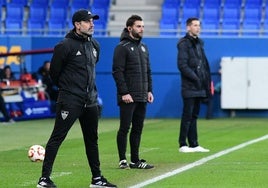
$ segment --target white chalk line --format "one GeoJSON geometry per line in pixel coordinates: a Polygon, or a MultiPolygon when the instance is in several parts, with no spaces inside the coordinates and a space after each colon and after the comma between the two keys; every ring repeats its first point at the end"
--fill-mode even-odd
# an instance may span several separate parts
{"type": "MultiPolygon", "coordinates": [[[[51,177],[51,178],[55,178],[63,176],[70,175],[73,173],[71,172],[55,172],[51,177]]],[[[26,187],[27,187],[34,184],[37,184],[38,180],[34,181],[31,181],[25,182],[21,185],[19,186],[26,187]]]]}
{"type": "Polygon", "coordinates": [[[161,180],[178,174],[188,170],[197,166],[199,166],[209,161],[217,158],[227,154],[245,147],[252,144],[268,139],[268,135],[266,135],[259,138],[245,142],[241,144],[230,148],[219,152],[210,156],[206,157],[194,162],[182,167],[172,171],[166,173],[156,177],[150,179],[135,185],[128,187],[131,188],[140,188],[145,186],[156,182],[161,180]]]}

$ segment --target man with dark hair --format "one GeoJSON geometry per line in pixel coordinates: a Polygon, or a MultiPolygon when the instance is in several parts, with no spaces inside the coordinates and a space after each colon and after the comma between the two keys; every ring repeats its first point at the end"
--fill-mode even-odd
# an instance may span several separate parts
{"type": "Polygon", "coordinates": [[[139,159],[139,149],[146,111],[147,102],[152,103],[154,99],[152,92],[152,81],[150,64],[149,59],[149,54],[147,46],[141,42],[143,35],[144,27],[144,23],[141,17],[137,15],[132,15],[126,22],[126,26],[121,35],[120,42],[116,47],[114,51],[113,62],[113,77],[115,81],[117,89],[117,98],[120,111],[120,126],[117,135],[117,144],[119,156],[119,167],[122,169],[128,168],[145,169],[150,169],[155,166],[149,164],[143,159],[139,159]],[[126,156],[127,141],[127,137],[131,124],[130,139],[129,137],[130,144],[131,162],[128,164],[126,156]]]}
{"type": "Polygon", "coordinates": [[[181,121],[179,139],[178,141],[180,146],[179,151],[184,153],[191,152],[209,152],[209,150],[199,146],[198,140],[197,127],[197,121],[199,113],[201,101],[211,96],[211,81],[210,68],[203,47],[203,42],[198,36],[200,32],[200,22],[198,18],[189,18],[186,23],[187,25],[187,32],[185,36],[179,40],[177,47],[178,49],[178,53],[177,66],[180,71],[181,75],[181,89],[183,101],[183,109],[181,121]]]}
{"type": "Polygon", "coordinates": [[[99,16],[83,9],[74,13],[72,20],[74,27],[65,37],[64,40],[55,46],[50,68],[50,76],[59,89],[58,97],[56,107],[56,116],[54,128],[46,146],[46,152],[42,170],[42,175],[37,185],[38,188],[55,188],[56,186],[50,178],[54,161],[60,146],[66,137],[68,132],[76,120],[79,119],[80,125],[82,130],[84,141],[87,159],[91,170],[92,176],[90,187],[117,187],[109,182],[101,175],[98,146],[98,120],[99,116],[97,99],[98,95],[95,82],[95,66],[99,59],[99,54],[100,48],[98,43],[92,36],[94,32],[94,25],[93,20],[99,19],[99,16]]]}

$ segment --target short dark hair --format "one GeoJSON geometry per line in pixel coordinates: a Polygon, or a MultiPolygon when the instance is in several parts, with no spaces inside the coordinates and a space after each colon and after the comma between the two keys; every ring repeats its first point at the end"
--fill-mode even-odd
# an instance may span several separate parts
{"type": "Polygon", "coordinates": [[[131,26],[133,26],[135,21],[143,21],[143,20],[140,16],[136,15],[132,15],[131,18],[130,16],[126,22],[126,27],[131,26]]]}
{"type": "Polygon", "coordinates": [[[187,19],[186,24],[188,26],[192,24],[192,21],[199,21],[199,19],[195,17],[191,17],[187,19]]]}

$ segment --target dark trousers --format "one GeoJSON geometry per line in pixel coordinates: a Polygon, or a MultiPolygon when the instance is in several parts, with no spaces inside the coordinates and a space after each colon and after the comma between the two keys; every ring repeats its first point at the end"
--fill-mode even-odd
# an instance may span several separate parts
{"type": "Polygon", "coordinates": [[[98,110],[97,106],[89,107],[84,108],[66,104],[66,105],[61,104],[57,104],[56,109],[56,116],[54,128],[46,146],[46,152],[42,170],[42,177],[49,177],[52,171],[53,164],[60,146],[66,137],[68,132],[76,120],[79,119],[80,124],[82,131],[88,161],[93,177],[98,177],[101,175],[100,168],[99,156],[98,145],[98,110]]]}
{"type": "Polygon", "coordinates": [[[126,159],[127,139],[128,133],[131,125],[130,137],[129,138],[130,146],[131,162],[135,163],[139,161],[139,150],[141,138],[144,122],[146,111],[146,109],[147,103],[139,102],[136,102],[127,104],[121,102],[120,107],[120,125],[119,129],[117,133],[117,144],[119,156],[120,161],[121,160],[126,159]]]}
{"type": "Polygon", "coordinates": [[[0,92],[0,110],[2,113],[4,117],[5,121],[9,121],[11,119],[8,112],[6,108],[6,105],[4,99],[1,94],[0,92]]]}
{"type": "Polygon", "coordinates": [[[200,108],[200,102],[201,102],[200,98],[183,98],[183,111],[181,121],[179,139],[179,143],[180,147],[183,146],[187,146],[187,138],[190,147],[194,147],[198,146],[197,124],[197,120],[200,108]]]}

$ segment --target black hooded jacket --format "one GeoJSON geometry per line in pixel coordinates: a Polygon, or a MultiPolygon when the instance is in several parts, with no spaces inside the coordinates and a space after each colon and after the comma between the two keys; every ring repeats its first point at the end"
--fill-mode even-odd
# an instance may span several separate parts
{"type": "Polygon", "coordinates": [[[203,46],[203,41],[198,38],[194,38],[187,33],[182,39],[180,39],[177,45],[178,50],[177,65],[181,73],[181,80],[182,96],[183,98],[198,97],[210,97],[211,93],[211,80],[210,69],[207,58],[204,51],[203,46]]]}
{"type": "Polygon", "coordinates": [[[130,94],[135,102],[147,102],[148,96],[148,92],[152,92],[152,81],[150,64],[149,59],[149,54],[147,46],[139,40],[135,40],[130,37],[127,29],[125,28],[121,34],[120,43],[116,47],[114,51],[112,72],[117,88],[118,103],[120,103],[122,99],[122,95],[130,94]]]}
{"type": "Polygon", "coordinates": [[[97,104],[97,91],[95,83],[95,66],[99,59],[99,53],[100,49],[99,45],[97,41],[91,37],[89,37],[86,39],[79,35],[73,30],[71,30],[60,43],[55,46],[50,68],[50,75],[53,81],[59,88],[59,93],[58,102],[65,102],[71,105],[76,105],[91,106],[97,104]]]}

